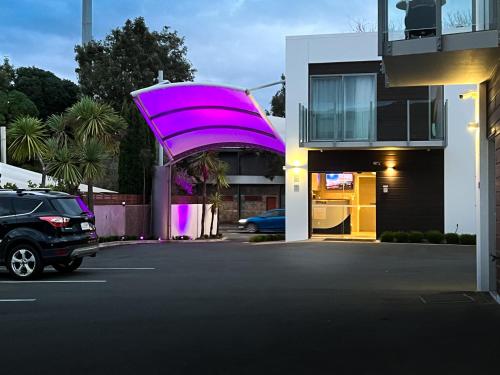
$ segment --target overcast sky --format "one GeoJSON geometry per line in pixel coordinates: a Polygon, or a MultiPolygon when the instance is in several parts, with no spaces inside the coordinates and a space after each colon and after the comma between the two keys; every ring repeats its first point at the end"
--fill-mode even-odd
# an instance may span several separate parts
{"type": "MultiPolygon", "coordinates": [[[[232,84],[248,88],[278,80],[285,67],[285,35],[295,35],[346,32],[351,31],[352,20],[357,19],[372,23],[376,21],[376,0],[149,0],[94,0],[93,11],[93,37],[100,40],[112,29],[123,25],[126,19],[143,16],[151,29],[158,30],[167,24],[185,37],[189,50],[188,57],[197,70],[196,81],[210,81],[232,84]]],[[[33,66],[52,71],[59,76],[76,81],[74,54],[74,45],[81,42],[81,0],[0,0],[0,56],[8,56],[15,66],[33,66]]],[[[263,107],[268,108],[270,99],[276,88],[256,92],[257,99],[263,107]]]]}

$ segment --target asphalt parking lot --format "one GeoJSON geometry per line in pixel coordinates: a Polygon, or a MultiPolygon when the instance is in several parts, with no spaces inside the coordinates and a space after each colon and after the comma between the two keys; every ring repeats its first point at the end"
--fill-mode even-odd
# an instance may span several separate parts
{"type": "Polygon", "coordinates": [[[86,260],[80,270],[71,275],[60,275],[51,270],[33,283],[12,281],[4,270],[0,271],[0,374],[436,374],[490,373],[497,368],[500,307],[485,296],[466,292],[474,289],[474,249],[470,247],[345,243],[312,243],[255,245],[225,242],[221,243],[187,243],[122,246],[103,250],[98,257],[86,260]]]}

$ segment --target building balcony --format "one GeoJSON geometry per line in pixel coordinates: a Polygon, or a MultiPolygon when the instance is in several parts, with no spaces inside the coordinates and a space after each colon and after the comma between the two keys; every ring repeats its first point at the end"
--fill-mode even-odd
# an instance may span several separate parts
{"type": "Polygon", "coordinates": [[[300,126],[299,141],[299,146],[314,149],[339,149],[396,148],[444,148],[447,144],[447,103],[443,101],[443,97],[440,95],[433,100],[389,100],[377,102],[377,108],[361,116],[357,122],[339,121],[339,119],[353,117],[351,112],[341,115],[325,111],[309,110],[305,105],[299,104],[299,122],[300,126]]]}
{"type": "Polygon", "coordinates": [[[379,55],[383,57],[385,71],[388,83],[391,87],[460,84],[476,84],[488,79],[495,68],[500,55],[498,27],[500,0],[378,0],[379,12],[379,55]]]}

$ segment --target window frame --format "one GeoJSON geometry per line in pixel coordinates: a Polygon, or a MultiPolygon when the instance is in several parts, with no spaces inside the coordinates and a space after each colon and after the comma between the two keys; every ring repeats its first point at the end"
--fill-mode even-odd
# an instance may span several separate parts
{"type": "MultiPolygon", "coordinates": [[[[342,86],[342,94],[343,96],[342,101],[343,105],[342,124],[342,139],[334,139],[322,138],[310,139],[314,142],[330,141],[337,142],[373,142],[377,141],[377,132],[378,120],[377,116],[378,100],[378,73],[374,72],[368,73],[355,73],[323,74],[317,74],[309,75],[308,104],[309,102],[309,117],[313,115],[312,98],[312,92],[313,80],[316,78],[341,78],[342,86]],[[372,76],[374,81],[374,96],[373,119],[373,129],[369,130],[369,135],[367,139],[346,139],[345,135],[346,117],[346,102],[345,77],[359,77],[362,76],[372,76]]],[[[311,133],[312,120],[309,118],[309,132],[311,133]]]]}

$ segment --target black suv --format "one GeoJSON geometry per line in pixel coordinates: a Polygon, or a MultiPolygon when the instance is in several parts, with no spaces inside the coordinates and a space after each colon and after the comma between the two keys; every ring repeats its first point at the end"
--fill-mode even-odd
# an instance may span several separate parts
{"type": "Polygon", "coordinates": [[[75,270],[81,265],[83,256],[95,256],[98,250],[98,238],[95,231],[94,216],[80,198],[64,193],[33,189],[35,190],[0,190],[0,265],[6,266],[13,277],[21,279],[33,278],[40,274],[46,265],[52,265],[58,272],[71,272],[75,270]]]}

